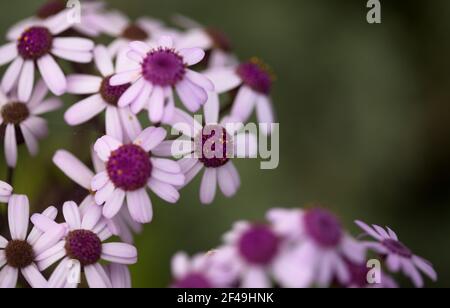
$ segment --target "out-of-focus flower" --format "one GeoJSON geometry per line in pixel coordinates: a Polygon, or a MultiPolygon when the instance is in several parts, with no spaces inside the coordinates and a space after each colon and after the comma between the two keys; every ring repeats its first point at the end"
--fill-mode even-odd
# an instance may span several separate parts
{"type": "MultiPolygon", "coordinates": [[[[47,287],[47,281],[36,264],[38,263],[37,255],[49,253],[54,245],[65,235],[65,228],[55,223],[49,224],[45,232],[38,227],[34,227],[31,232],[27,237],[29,225],[29,202],[27,197],[23,195],[12,195],[9,201],[8,210],[8,218],[11,240],[9,241],[0,236],[0,275],[0,288],[12,288],[16,287],[20,272],[29,285],[34,288],[43,288],[47,287]]],[[[53,221],[57,214],[57,210],[53,207],[46,210],[42,215],[53,221]]]]}
{"type": "Polygon", "coordinates": [[[237,270],[230,259],[225,259],[223,253],[225,252],[221,249],[197,255],[190,259],[185,253],[177,253],[172,260],[172,272],[174,279],[172,286],[174,288],[190,288],[194,289],[209,288],[229,288],[233,286],[238,276],[237,270]]]}
{"type": "Polygon", "coordinates": [[[358,264],[346,260],[346,264],[348,269],[350,273],[350,279],[347,285],[341,285],[342,287],[351,288],[372,288],[389,289],[393,289],[398,288],[398,284],[396,283],[394,279],[387,274],[383,272],[377,273],[380,274],[381,281],[379,283],[375,282],[371,284],[368,279],[369,269],[366,264],[362,263],[358,264]]]}
{"type": "Polygon", "coordinates": [[[267,124],[261,127],[265,134],[270,134],[272,130],[271,124],[275,123],[275,115],[270,94],[271,94],[274,77],[267,65],[257,58],[254,58],[249,61],[230,68],[213,68],[204,73],[213,82],[218,93],[225,93],[237,89],[237,93],[233,105],[231,115],[236,118],[245,123],[251,116],[255,108],[259,124],[267,124]]]}
{"type": "Polygon", "coordinates": [[[270,226],[259,224],[252,224],[245,222],[238,222],[232,231],[225,235],[225,239],[228,255],[228,259],[237,266],[239,273],[240,287],[245,288],[268,288],[272,286],[272,277],[273,265],[281,254],[282,238],[272,230],[270,226]]]}
{"type": "MultiPolygon", "coordinates": [[[[91,190],[91,184],[95,174],[105,171],[105,163],[99,159],[96,153],[92,151],[91,155],[95,173],[90,170],[86,165],[70,153],[64,150],[60,150],[53,156],[53,161],[58,168],[62,170],[64,174],[86,190],[89,193],[80,205],[80,209],[82,216],[86,212],[91,205],[96,203],[94,198],[94,194],[91,190]]],[[[133,233],[137,234],[142,232],[142,226],[131,219],[130,215],[127,208],[123,208],[116,217],[115,217],[110,221],[106,221],[110,230],[114,235],[118,235],[124,242],[132,244],[134,242],[133,237],[133,233]]]]}
{"type": "MultiPolygon", "coordinates": [[[[137,263],[137,251],[135,247],[131,245],[123,243],[103,243],[112,236],[107,226],[107,222],[102,216],[102,210],[100,206],[96,205],[91,205],[83,215],[75,202],[66,202],[63,207],[63,212],[67,228],[65,236],[61,237],[59,242],[46,252],[38,254],[36,258],[40,269],[44,270],[62,259],[51,276],[48,283],[48,287],[53,288],[76,287],[79,281],[73,281],[72,277],[81,277],[81,272],[84,272],[89,287],[94,288],[112,288],[112,283],[110,277],[105,269],[100,262],[101,260],[124,265],[129,265],[137,263]]],[[[48,219],[42,215],[33,215],[32,220],[35,225],[41,228],[45,228],[48,219]]]]}
{"type": "Polygon", "coordinates": [[[56,98],[44,99],[49,91],[43,82],[39,82],[29,100],[23,101],[15,95],[4,95],[0,89],[0,136],[4,136],[4,143],[5,155],[8,166],[15,167],[17,163],[18,150],[17,149],[18,144],[25,143],[31,155],[36,155],[39,149],[38,140],[47,136],[48,132],[47,122],[39,115],[56,110],[62,106],[62,102],[56,98]]]}
{"type": "Polygon", "coordinates": [[[191,112],[196,112],[208,101],[208,91],[214,91],[214,86],[211,81],[199,73],[193,71],[187,68],[198,63],[205,57],[205,52],[199,48],[175,50],[173,40],[169,37],[163,37],[156,46],[150,46],[144,43],[137,41],[130,43],[128,57],[135,61],[135,65],[127,71],[116,74],[111,79],[111,85],[118,86],[131,83],[132,85],[119,100],[119,107],[125,107],[131,105],[133,111],[138,112],[147,106],[149,113],[149,119],[154,123],[159,123],[163,121],[169,121],[174,117],[175,107],[173,89],[175,89],[186,108],[191,112]]]}
{"type": "Polygon", "coordinates": [[[196,47],[204,49],[206,52],[206,56],[204,60],[206,68],[227,67],[237,65],[238,61],[234,54],[232,53],[233,49],[232,43],[229,37],[222,31],[216,28],[204,26],[193,20],[185,16],[177,15],[173,19],[177,25],[178,25],[188,30],[184,33],[180,33],[176,41],[177,48],[191,48],[196,47]]]}
{"type": "Polygon", "coordinates": [[[6,37],[10,40],[18,39],[25,28],[31,27],[37,23],[41,23],[55,17],[55,16],[65,14],[68,21],[72,21],[70,28],[66,30],[73,29],[77,33],[84,36],[93,37],[98,37],[101,33],[101,29],[92,21],[94,21],[105,13],[105,5],[104,1],[94,0],[82,0],[79,7],[68,7],[69,2],[66,0],[49,0],[37,9],[35,15],[19,22],[9,29],[6,37]]]}
{"type": "Polygon", "coordinates": [[[184,127],[185,128],[181,131],[188,140],[171,142],[164,143],[165,153],[160,153],[168,156],[182,154],[187,154],[179,162],[183,172],[186,176],[186,181],[185,185],[188,185],[204,168],[205,170],[200,189],[200,199],[203,204],[211,204],[216,197],[217,184],[224,195],[229,198],[233,197],[237,192],[241,184],[240,176],[232,160],[234,158],[251,158],[256,157],[258,149],[257,137],[250,133],[240,131],[242,125],[230,117],[224,117],[218,125],[220,110],[218,96],[211,93],[210,99],[204,107],[204,115],[205,125],[200,124],[197,120],[193,118],[188,114],[179,109],[176,109],[174,118],[166,124],[172,125],[175,129],[184,127]],[[178,143],[182,144],[184,153],[172,153],[174,146],[177,147],[178,143]]]}
{"type": "Polygon", "coordinates": [[[389,228],[385,229],[374,224],[372,227],[361,221],[356,221],[356,224],[370,236],[379,242],[365,242],[364,245],[368,248],[385,257],[387,268],[392,272],[396,273],[400,271],[405,275],[410,278],[416,287],[420,288],[424,286],[424,282],[419,270],[434,281],[437,281],[437,274],[430,262],[418,256],[414,255],[412,251],[400,241],[396,233],[389,228]]]}
{"type": "Polygon", "coordinates": [[[180,196],[178,190],[174,187],[184,185],[185,179],[180,167],[175,161],[153,157],[154,153],[165,139],[167,134],[165,130],[161,128],[150,127],[146,129],[130,144],[125,144],[109,136],[104,136],[97,141],[94,148],[100,159],[106,163],[106,170],[97,174],[92,181],[92,189],[95,193],[95,199],[98,205],[103,205],[103,215],[109,219],[114,218],[120,211],[126,200],[131,217],[138,223],[148,223],[152,221],[153,215],[152,203],[147,192],[147,187],[164,200],[170,203],[176,203],[180,196]]]}
{"type": "Polygon", "coordinates": [[[335,278],[343,285],[350,283],[351,275],[345,259],[358,264],[365,261],[366,253],[365,247],[347,234],[336,217],[327,211],[319,208],[315,208],[307,210],[292,210],[276,209],[269,212],[267,217],[278,234],[288,240],[281,257],[274,263],[274,274],[277,281],[284,287],[307,287],[315,285],[322,287],[329,287],[335,278]]]}
{"type": "Polygon", "coordinates": [[[130,85],[110,86],[110,77],[121,70],[117,67],[114,67],[112,59],[108,52],[104,46],[97,46],[94,51],[94,60],[101,77],[89,75],[70,75],[67,79],[68,85],[67,92],[72,94],[87,95],[91,95],[74,105],[65,113],[65,119],[68,124],[73,126],[85,123],[106,110],[106,134],[119,140],[127,142],[136,138],[142,130],[142,128],[136,116],[131,111],[129,107],[120,108],[118,105],[119,98],[126,92],[130,85]]]}
{"type": "Polygon", "coordinates": [[[13,187],[7,183],[2,181],[0,181],[0,203],[8,203],[11,196],[13,192],[13,187]]]}
{"type": "Polygon", "coordinates": [[[2,79],[1,86],[4,92],[9,93],[16,85],[18,88],[18,97],[21,102],[28,101],[31,95],[34,85],[36,65],[43,79],[53,94],[59,96],[65,93],[67,86],[65,74],[54,58],[55,57],[78,63],[88,63],[92,61],[92,51],[95,45],[91,40],[79,37],[59,37],[57,36],[69,28],[71,24],[67,17],[65,12],[61,12],[53,17],[41,22],[36,22],[32,25],[23,28],[19,37],[15,37],[8,43],[0,48],[0,66],[12,62],[2,79]]]}

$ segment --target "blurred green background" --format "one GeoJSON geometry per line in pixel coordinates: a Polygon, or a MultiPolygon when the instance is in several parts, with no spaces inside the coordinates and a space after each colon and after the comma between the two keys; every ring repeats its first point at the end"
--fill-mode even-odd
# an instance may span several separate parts
{"type": "MultiPolygon", "coordinates": [[[[382,1],[382,25],[369,25],[366,21],[366,1],[280,0],[188,0],[116,0],[109,3],[133,17],[148,15],[167,20],[174,13],[182,13],[208,25],[224,29],[233,40],[236,51],[242,59],[257,55],[271,65],[278,77],[273,95],[281,127],[281,163],[276,171],[259,171],[259,161],[238,161],[243,185],[236,198],[228,200],[220,196],[212,206],[203,206],[198,202],[199,180],[183,190],[181,203],[172,206],[155,201],[155,220],[137,240],[139,263],[132,267],[134,287],[164,287],[170,283],[170,257],[180,249],[191,253],[210,250],[219,244],[221,236],[235,221],[245,219],[262,220],[267,209],[274,207],[300,207],[316,201],[335,211],[354,234],[358,232],[352,221],[356,219],[391,226],[414,251],[433,262],[439,274],[439,282],[428,286],[450,287],[450,143],[450,2],[446,0],[422,1],[382,1]]],[[[50,137],[42,142],[39,156],[31,159],[22,148],[14,184],[17,192],[28,194],[35,209],[62,204],[55,196],[66,190],[70,197],[71,184],[50,161],[56,149],[64,148],[87,160],[86,138],[94,139],[87,126],[73,130],[64,125],[62,111],[50,116],[50,137]]],[[[0,32],[4,34],[10,25],[34,12],[42,1],[0,1],[0,32]]],[[[0,176],[5,176],[4,157],[0,153],[0,176]]],[[[67,97],[68,104],[74,102],[74,98],[67,97]]]]}

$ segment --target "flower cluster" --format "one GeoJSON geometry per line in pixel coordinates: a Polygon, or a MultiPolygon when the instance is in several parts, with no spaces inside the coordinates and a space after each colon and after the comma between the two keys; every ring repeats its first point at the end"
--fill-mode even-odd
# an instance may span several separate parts
{"type": "Polygon", "coordinates": [[[255,158],[258,151],[258,138],[242,129],[255,109],[259,122],[267,125],[261,129],[263,134],[271,134],[271,126],[275,121],[270,95],[274,78],[268,67],[256,58],[241,63],[233,53],[231,41],[221,31],[200,25],[184,17],[178,16],[174,27],[145,16],[134,21],[107,6],[102,0],[81,1],[79,6],[71,7],[63,0],[48,0],[34,15],[14,25],[7,33],[7,43],[0,47],[0,67],[5,66],[5,72],[0,81],[0,137],[3,141],[6,161],[9,172],[8,183],[0,182],[0,203],[8,203],[7,212],[11,241],[0,236],[0,287],[14,287],[18,284],[34,287],[78,287],[82,281],[90,287],[131,287],[128,265],[137,263],[137,249],[132,245],[134,234],[141,232],[143,225],[153,221],[152,199],[156,197],[168,203],[177,203],[180,198],[180,190],[190,183],[201,170],[205,170],[200,190],[200,203],[210,204],[215,200],[217,186],[226,197],[234,197],[241,185],[239,174],[232,160],[236,158],[255,158]],[[27,196],[12,193],[12,174],[19,161],[18,147],[25,143],[31,156],[38,153],[39,141],[51,133],[42,115],[64,107],[60,95],[73,94],[79,101],[68,108],[64,115],[65,122],[72,127],[95,122],[98,139],[85,150],[91,152],[94,171],[68,151],[61,149],[53,157],[54,164],[66,175],[85,190],[85,199],[78,205],[70,200],[58,208],[51,207],[30,217],[30,205],[27,196]],[[123,242],[111,243],[108,239],[118,235],[123,242]],[[177,131],[176,139],[168,137],[170,131],[177,131]],[[27,236],[30,220],[34,229],[27,236]],[[197,114],[204,114],[204,120],[198,120],[197,114]],[[99,44],[107,40],[111,42],[107,46],[99,44]],[[61,212],[64,220],[56,219],[61,212]]]}
{"type": "Polygon", "coordinates": [[[438,276],[430,263],[424,259],[414,255],[410,249],[405,246],[391,229],[386,230],[378,226],[370,226],[359,221],[356,222],[365,233],[378,241],[374,242],[355,239],[345,230],[336,216],[321,207],[314,207],[304,210],[273,209],[267,213],[267,223],[238,222],[224,237],[222,246],[207,253],[196,255],[191,259],[184,253],[177,254],[172,261],[172,269],[174,280],[172,287],[179,288],[267,288],[271,287],[294,288],[318,287],[325,288],[331,287],[350,288],[397,288],[397,284],[391,275],[401,272],[412,281],[416,287],[424,287],[424,282],[421,272],[436,282],[438,276]],[[380,265],[372,267],[371,260],[380,265]],[[371,252],[376,254],[370,260],[371,252]]]}

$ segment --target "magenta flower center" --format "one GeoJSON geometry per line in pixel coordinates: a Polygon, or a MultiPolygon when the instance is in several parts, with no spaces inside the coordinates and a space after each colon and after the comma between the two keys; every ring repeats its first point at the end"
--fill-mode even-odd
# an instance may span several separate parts
{"type": "Polygon", "coordinates": [[[111,86],[110,83],[111,76],[106,78],[105,78],[102,83],[100,89],[100,93],[104,101],[110,105],[115,106],[117,106],[119,100],[124,93],[128,90],[131,85],[132,84],[128,84],[117,86],[111,86]]]}
{"type": "Polygon", "coordinates": [[[268,227],[264,226],[254,226],[249,230],[242,235],[238,243],[239,251],[241,255],[248,263],[256,265],[267,265],[271,263],[277,254],[279,249],[279,238],[268,227]]]}
{"type": "Polygon", "coordinates": [[[201,136],[200,135],[195,138],[195,152],[200,161],[208,168],[218,168],[228,163],[233,154],[232,137],[227,133],[226,129],[219,125],[208,125],[203,128],[201,136]]]}
{"type": "Polygon", "coordinates": [[[382,242],[382,243],[391,253],[396,254],[402,257],[409,258],[413,257],[412,251],[408,248],[402,243],[391,239],[387,239],[382,242]]]}
{"type": "Polygon", "coordinates": [[[147,32],[139,26],[135,24],[131,24],[123,31],[122,36],[124,38],[131,41],[146,41],[150,38],[147,32]]]}
{"type": "Polygon", "coordinates": [[[136,145],[131,144],[129,145],[124,145],[112,153],[107,163],[107,171],[110,179],[116,187],[126,191],[134,191],[145,187],[151,175],[153,167],[150,161],[150,154],[145,151],[140,147],[136,145]]]}
{"type": "Polygon", "coordinates": [[[155,85],[165,87],[170,86],[174,86],[184,78],[186,71],[186,67],[181,56],[177,54],[174,50],[166,48],[161,48],[156,50],[149,52],[143,62],[142,67],[142,72],[145,79],[155,85]]]}
{"type": "Polygon", "coordinates": [[[5,255],[7,263],[10,266],[17,269],[22,269],[27,267],[33,263],[34,259],[34,252],[32,247],[27,241],[14,240],[9,242],[5,249],[5,255]]]}
{"type": "Polygon", "coordinates": [[[96,263],[100,260],[102,252],[102,243],[99,237],[94,233],[90,231],[86,230],[76,230],[69,233],[66,239],[66,243],[65,247],[67,255],[71,258],[79,261],[81,265],[85,266],[92,265],[96,263]]]}
{"type": "Polygon", "coordinates": [[[203,275],[199,273],[191,273],[182,279],[176,282],[173,286],[174,288],[183,289],[208,289],[213,287],[212,285],[207,278],[203,275]]]}
{"type": "Polygon", "coordinates": [[[46,19],[59,13],[66,9],[66,5],[64,1],[60,0],[49,0],[40,7],[36,13],[36,16],[40,19],[46,19]]]}
{"type": "Polygon", "coordinates": [[[53,44],[53,37],[51,33],[47,28],[43,27],[31,27],[22,34],[18,41],[18,46],[17,44],[19,54],[26,60],[36,60],[49,53],[52,48],[53,44]]]}
{"type": "Polygon", "coordinates": [[[3,106],[1,109],[0,113],[2,117],[4,122],[8,124],[12,124],[17,125],[28,119],[28,118],[30,114],[28,107],[24,104],[22,103],[17,102],[13,103],[9,103],[3,106]]]}
{"type": "Polygon", "coordinates": [[[271,91],[273,80],[271,75],[265,65],[258,60],[254,60],[241,64],[236,71],[246,85],[255,91],[265,95],[269,95],[271,91]]]}
{"type": "Polygon", "coordinates": [[[305,229],[308,235],[320,246],[327,248],[333,248],[337,246],[341,241],[343,234],[342,228],[340,223],[336,217],[327,211],[320,209],[312,209],[307,212],[303,217],[303,221],[305,229]]]}
{"type": "Polygon", "coordinates": [[[367,276],[369,270],[365,264],[356,264],[347,260],[345,260],[346,265],[348,270],[350,274],[350,280],[347,286],[350,286],[362,288],[366,287],[368,285],[367,276]]]}

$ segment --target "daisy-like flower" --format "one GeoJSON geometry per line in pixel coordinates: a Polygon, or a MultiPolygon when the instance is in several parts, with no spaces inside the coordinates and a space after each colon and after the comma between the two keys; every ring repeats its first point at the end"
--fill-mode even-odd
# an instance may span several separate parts
{"type": "Polygon", "coordinates": [[[147,187],[164,200],[170,203],[175,203],[181,198],[175,186],[184,185],[185,178],[179,165],[171,160],[154,157],[154,151],[158,151],[158,147],[165,139],[167,134],[165,130],[161,128],[150,127],[146,129],[135,139],[133,143],[125,144],[109,136],[104,136],[97,141],[94,148],[98,156],[106,165],[106,170],[97,174],[92,181],[92,189],[95,193],[95,200],[98,205],[103,205],[103,214],[107,219],[112,219],[119,213],[126,201],[130,214],[134,221],[142,224],[151,222],[153,217],[152,203],[147,192],[147,187]]]}
{"type": "Polygon", "coordinates": [[[320,287],[329,287],[335,278],[340,284],[345,285],[349,283],[351,276],[345,260],[360,264],[365,261],[366,250],[364,246],[347,234],[336,217],[327,211],[319,208],[314,208],[307,210],[290,210],[276,209],[269,212],[267,218],[272,224],[276,232],[285,238],[288,243],[280,257],[274,264],[274,274],[277,281],[284,287],[295,288],[308,287],[316,284],[320,287]]]}
{"type": "Polygon", "coordinates": [[[67,87],[66,78],[63,71],[54,58],[55,57],[78,63],[88,63],[92,61],[92,51],[94,47],[94,43],[88,39],[77,37],[59,37],[57,36],[72,26],[67,16],[65,11],[55,16],[40,22],[36,22],[22,29],[20,36],[10,39],[10,42],[0,48],[0,66],[13,62],[6,71],[1,83],[1,87],[5,93],[9,93],[16,85],[18,88],[18,97],[20,101],[28,101],[31,95],[34,85],[36,65],[48,87],[55,95],[59,96],[65,93],[67,87]]]}
{"type": "Polygon", "coordinates": [[[196,112],[208,99],[208,91],[214,91],[214,84],[202,75],[187,68],[198,63],[205,57],[205,52],[199,48],[175,50],[173,40],[169,37],[163,37],[156,46],[150,46],[144,43],[137,41],[130,43],[128,57],[137,63],[133,69],[115,75],[111,79],[111,86],[118,86],[131,83],[132,85],[119,100],[119,107],[125,107],[131,105],[134,112],[139,111],[147,106],[150,120],[154,123],[159,123],[164,120],[168,121],[173,117],[175,107],[173,89],[175,88],[182,102],[190,112],[196,112]]]}
{"type": "Polygon", "coordinates": [[[68,124],[73,126],[85,123],[106,110],[106,134],[119,140],[134,140],[142,130],[140,123],[136,116],[131,111],[129,107],[120,108],[118,105],[119,98],[127,91],[130,85],[126,84],[119,86],[111,86],[110,83],[111,76],[117,73],[118,64],[114,67],[113,61],[105,46],[97,46],[94,51],[94,60],[97,68],[101,76],[83,75],[70,75],[67,80],[68,82],[67,92],[72,94],[87,95],[92,95],[74,105],[65,113],[65,119],[68,124]]]}
{"type": "Polygon", "coordinates": [[[224,117],[218,125],[220,110],[218,97],[212,96],[217,98],[208,101],[204,108],[204,115],[205,125],[200,124],[197,120],[181,110],[176,109],[174,118],[166,124],[172,125],[176,130],[179,125],[183,126],[182,132],[187,140],[178,140],[174,142],[166,142],[163,147],[166,151],[161,153],[169,156],[181,154],[187,154],[179,162],[183,172],[186,176],[186,186],[204,169],[205,170],[202,181],[200,191],[200,199],[203,204],[211,204],[214,200],[216,195],[217,185],[225,196],[229,198],[233,197],[240,188],[241,182],[239,174],[233,162],[233,158],[252,158],[256,157],[258,149],[257,137],[252,134],[240,131],[241,125],[230,117],[224,117]],[[180,144],[184,146],[183,153],[172,153],[173,148],[177,148],[180,144]]]}
{"type": "Polygon", "coordinates": [[[240,222],[235,225],[233,230],[225,235],[225,241],[228,248],[228,259],[235,263],[238,269],[242,288],[269,288],[272,284],[271,280],[273,268],[273,265],[279,256],[281,251],[282,243],[282,238],[269,226],[261,224],[252,224],[245,222],[240,222]]]}
{"type": "Polygon", "coordinates": [[[216,88],[216,92],[220,94],[236,89],[238,90],[233,106],[231,114],[234,117],[245,123],[251,116],[256,108],[257,119],[259,123],[265,124],[261,128],[264,133],[268,135],[272,132],[272,125],[275,121],[275,115],[271,97],[270,96],[274,79],[273,75],[267,65],[257,58],[254,58],[249,61],[241,64],[236,67],[226,68],[213,68],[204,74],[213,82],[216,88]]]}
{"type": "MultiPolygon", "coordinates": [[[[91,205],[83,215],[75,202],[66,202],[63,207],[66,229],[64,235],[60,237],[60,241],[46,252],[37,255],[36,259],[41,270],[46,269],[60,260],[61,261],[51,276],[48,282],[48,287],[53,288],[76,287],[77,281],[71,281],[71,278],[81,276],[81,272],[84,272],[89,287],[94,288],[112,288],[112,283],[110,277],[105,269],[100,262],[105,261],[117,264],[130,265],[137,263],[137,251],[135,247],[131,245],[122,243],[103,243],[112,236],[107,226],[106,220],[102,216],[102,210],[100,206],[96,205],[91,205]]],[[[39,228],[45,228],[49,220],[42,215],[37,214],[32,216],[32,220],[39,228]]]]}
{"type": "MultiPolygon", "coordinates": [[[[36,256],[43,253],[47,253],[60,239],[65,234],[65,227],[55,224],[51,225],[45,233],[35,227],[31,231],[27,238],[29,223],[29,202],[27,197],[23,195],[13,195],[10,199],[8,207],[8,217],[11,240],[9,241],[0,236],[0,288],[12,288],[16,287],[20,272],[30,286],[34,288],[47,288],[47,281],[38,269],[36,256]]],[[[42,215],[50,219],[55,219],[57,211],[55,208],[48,208],[42,215]]]]}
{"type": "Polygon", "coordinates": [[[234,54],[232,53],[233,49],[232,43],[229,37],[221,30],[211,27],[204,26],[193,20],[185,16],[177,15],[173,18],[176,24],[188,30],[177,37],[176,44],[178,48],[189,48],[196,47],[201,48],[206,51],[206,56],[203,62],[207,68],[227,67],[237,65],[238,61],[234,54]]]}
{"type": "MultiPolygon", "coordinates": [[[[62,13],[66,14],[67,18],[75,18],[74,13],[79,13],[69,8],[67,0],[48,0],[36,10],[35,15],[19,22],[8,31],[7,36],[8,40],[13,40],[20,36],[23,30],[24,29],[54,17],[62,13]]],[[[91,0],[82,0],[80,7],[76,8],[81,10],[80,13],[81,20],[72,24],[71,29],[80,34],[91,37],[98,37],[101,33],[100,29],[91,21],[100,15],[104,14],[105,4],[103,1],[91,0]]]]}
{"type": "Polygon", "coordinates": [[[234,265],[230,267],[230,260],[224,258],[223,251],[221,249],[207,253],[199,254],[191,258],[190,258],[184,253],[179,253],[174,256],[172,260],[172,272],[174,279],[171,287],[183,289],[185,288],[194,289],[217,288],[231,288],[235,282],[238,276],[237,269],[234,265]]]}
{"type": "Polygon", "coordinates": [[[1,181],[0,182],[0,203],[8,203],[9,199],[11,196],[13,192],[13,190],[12,186],[5,182],[1,181]]]}
{"type": "Polygon", "coordinates": [[[25,143],[31,155],[36,155],[39,149],[38,140],[44,138],[48,133],[47,123],[40,115],[59,109],[63,103],[57,98],[44,99],[49,91],[43,82],[39,82],[33,94],[29,100],[23,101],[18,97],[14,95],[4,95],[0,89],[0,136],[4,136],[4,143],[5,155],[8,166],[15,167],[17,163],[17,148],[18,144],[25,143]]]}
{"type": "Polygon", "coordinates": [[[102,32],[116,39],[108,46],[108,50],[111,56],[115,57],[128,48],[128,44],[134,41],[140,41],[150,43],[157,40],[161,35],[161,33],[166,32],[163,23],[157,20],[146,17],[139,18],[134,23],[126,16],[120,12],[116,11],[112,11],[97,17],[93,21],[102,32]]]}
{"type": "MultiPolygon", "coordinates": [[[[92,204],[96,204],[94,197],[94,193],[91,190],[91,184],[96,173],[100,173],[106,170],[104,162],[100,160],[94,151],[92,151],[91,156],[94,167],[94,172],[89,169],[86,165],[70,153],[64,150],[58,150],[53,157],[53,161],[56,166],[63,171],[65,175],[86,190],[88,194],[82,202],[80,206],[80,210],[83,215],[92,204]]],[[[131,219],[128,209],[124,207],[112,221],[108,221],[108,225],[112,233],[119,236],[124,242],[132,244],[133,242],[133,233],[137,234],[142,232],[142,226],[131,219]]]]}
{"type": "Polygon", "coordinates": [[[370,226],[365,223],[360,221],[356,221],[356,224],[370,236],[377,240],[379,242],[369,242],[363,243],[369,248],[386,257],[386,264],[388,269],[392,272],[396,273],[401,271],[405,275],[410,278],[416,287],[420,288],[424,286],[424,282],[420,272],[424,273],[427,276],[434,281],[437,281],[437,275],[431,263],[421,257],[414,255],[412,251],[400,241],[396,233],[389,228],[385,229],[376,225],[370,226]]]}

